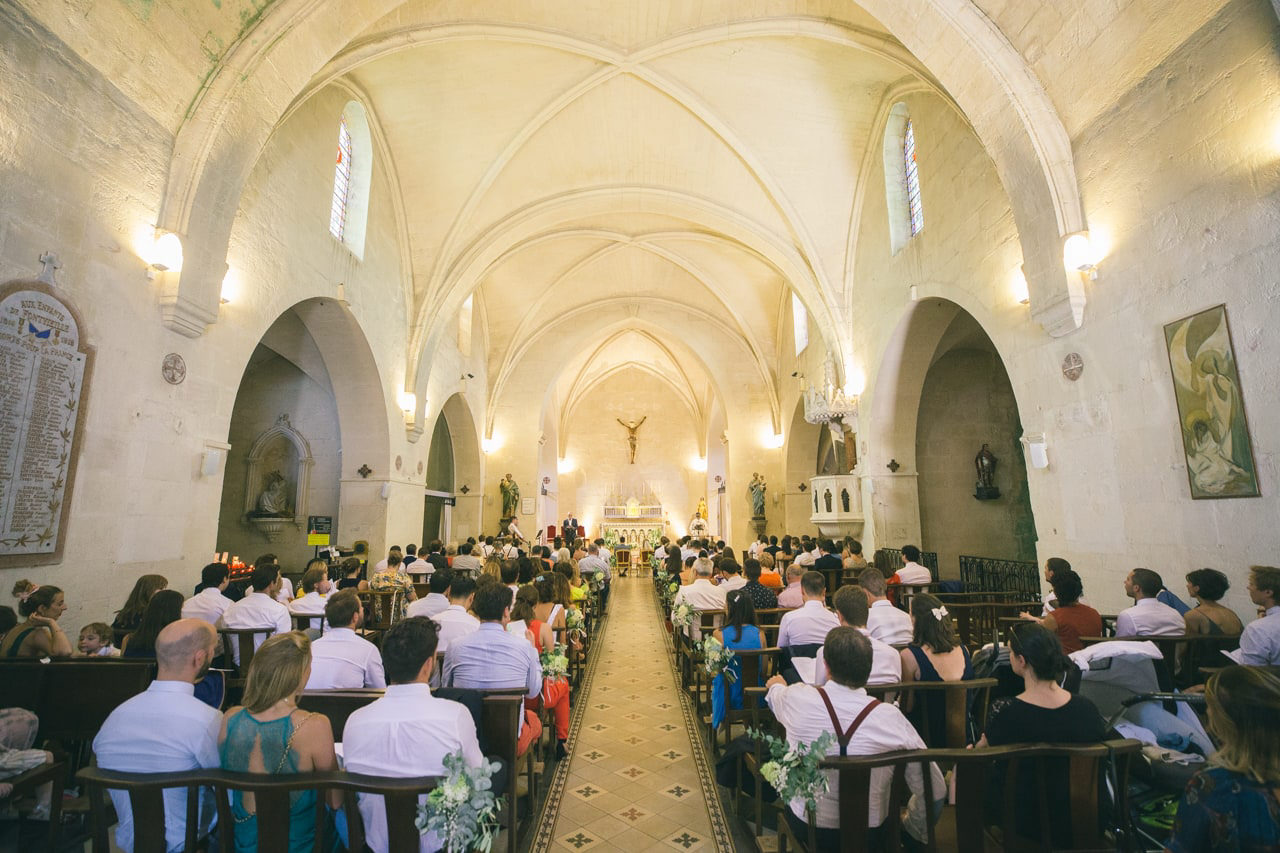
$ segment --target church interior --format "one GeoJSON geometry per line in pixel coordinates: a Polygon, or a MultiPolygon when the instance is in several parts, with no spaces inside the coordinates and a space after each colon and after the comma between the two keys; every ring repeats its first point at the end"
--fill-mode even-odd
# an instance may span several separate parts
{"type": "MultiPolygon", "coordinates": [[[[848,625],[834,593],[848,585],[876,599],[851,566],[881,568],[900,612],[929,597],[955,625],[966,661],[1022,617],[1049,615],[1046,561],[1061,557],[1111,634],[1151,570],[1172,595],[1235,613],[1234,637],[1273,617],[1264,588],[1280,545],[1280,335],[1280,179],[1280,0],[732,0],[533,3],[522,0],[4,0],[0,17],[0,589],[17,617],[0,635],[0,657],[24,658],[22,625],[75,639],[81,626],[111,624],[143,576],[189,596],[213,562],[244,583],[268,552],[301,599],[305,570],[319,557],[336,586],[344,559],[359,559],[363,621],[406,619],[401,600],[372,616],[365,589],[393,545],[457,556],[532,561],[531,586],[562,561],[592,590],[581,642],[568,639],[571,721],[558,758],[546,705],[536,761],[517,755],[497,846],[512,850],[773,850],[788,833],[792,849],[862,849],[860,838],[823,841],[824,813],[780,809],[714,777],[735,733],[710,726],[715,682],[696,613],[717,610],[668,587],[701,585],[703,557],[717,589],[767,552],[783,587],[835,551],[822,606],[848,625]],[[1217,600],[1192,594],[1187,574],[1207,568],[1226,576],[1217,600]],[[34,608],[36,587],[56,586],[66,612],[34,608]],[[897,570],[920,561],[931,575],[914,585],[897,570]],[[672,624],[673,607],[693,606],[693,625],[672,624]]],[[[72,805],[54,820],[49,848],[99,850],[83,769],[94,732],[50,738],[46,699],[14,693],[10,705],[34,711],[72,805]]],[[[0,848],[44,844],[45,827],[26,818],[0,776],[0,848]]],[[[1219,665],[1192,672],[1193,644],[1163,653],[1181,690],[1218,678],[1219,665]]],[[[965,849],[953,775],[935,849],[965,849]]],[[[1222,749],[1213,695],[1191,710],[1222,749]]],[[[1160,849],[1111,827],[1102,849],[1160,849]]],[[[780,712],[763,673],[744,702],[780,712]]],[[[129,695],[107,700],[97,726],[129,695]]]]}

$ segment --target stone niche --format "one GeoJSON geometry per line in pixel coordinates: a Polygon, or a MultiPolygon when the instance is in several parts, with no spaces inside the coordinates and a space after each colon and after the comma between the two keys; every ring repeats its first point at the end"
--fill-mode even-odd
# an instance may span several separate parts
{"type": "Polygon", "coordinates": [[[308,441],[292,424],[288,413],[279,415],[274,425],[256,438],[248,453],[244,497],[244,521],[271,542],[276,542],[287,523],[299,527],[306,524],[311,471],[315,461],[308,441]]]}

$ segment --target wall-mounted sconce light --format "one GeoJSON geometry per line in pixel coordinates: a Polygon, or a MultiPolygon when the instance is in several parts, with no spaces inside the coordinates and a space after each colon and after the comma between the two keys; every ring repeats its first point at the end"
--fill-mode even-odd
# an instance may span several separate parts
{"type": "Polygon", "coordinates": [[[1075,270],[1087,275],[1090,280],[1097,280],[1097,267],[1098,258],[1087,231],[1071,233],[1065,237],[1063,250],[1064,264],[1068,269],[1075,270]]]}
{"type": "Polygon", "coordinates": [[[484,453],[491,453],[499,449],[502,445],[501,439],[496,436],[482,438],[481,446],[484,453]]]}
{"type": "Polygon", "coordinates": [[[1032,467],[1036,469],[1043,469],[1048,467],[1049,463],[1047,456],[1047,445],[1044,433],[1027,433],[1020,439],[1027,449],[1027,455],[1032,467]]]}
{"type": "Polygon", "coordinates": [[[1026,305],[1030,304],[1029,288],[1022,265],[1020,265],[1013,270],[1010,276],[1010,290],[1012,295],[1019,304],[1026,305]]]}
{"type": "Polygon", "coordinates": [[[180,237],[172,232],[164,232],[158,234],[153,242],[147,255],[144,259],[148,266],[148,278],[153,279],[156,272],[163,272],[167,271],[180,272],[183,264],[183,250],[180,237]]]}

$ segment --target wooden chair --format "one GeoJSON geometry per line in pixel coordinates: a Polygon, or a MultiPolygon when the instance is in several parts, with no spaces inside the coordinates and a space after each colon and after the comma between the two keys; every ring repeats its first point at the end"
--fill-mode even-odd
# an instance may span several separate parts
{"type": "Polygon", "coordinates": [[[386,590],[365,590],[358,593],[360,599],[365,608],[366,617],[365,628],[371,632],[376,632],[380,635],[389,629],[398,619],[398,609],[403,593],[400,589],[388,589],[386,590]]]}
{"type": "Polygon", "coordinates": [[[615,556],[617,561],[617,567],[620,573],[629,570],[632,565],[632,552],[628,549],[620,549],[615,552],[615,556]]]}
{"type": "Polygon", "coordinates": [[[743,689],[742,709],[733,709],[731,701],[732,686],[727,679],[721,679],[721,686],[725,715],[719,726],[713,726],[709,716],[708,721],[708,739],[712,748],[713,757],[718,757],[720,750],[719,734],[723,731],[725,744],[733,739],[733,725],[746,727],[755,725],[758,713],[759,700],[762,696],[764,683],[774,674],[780,648],[764,648],[756,650],[735,650],[735,654],[740,662],[741,673],[740,678],[743,689]]]}
{"type": "MultiPolygon", "coordinates": [[[[938,842],[938,822],[930,822],[924,848],[930,851],[957,849],[963,851],[1112,851],[1126,848],[1131,830],[1127,802],[1127,784],[1130,761],[1142,750],[1137,740],[1121,740],[1092,744],[1050,745],[1044,744],[1014,745],[976,750],[931,750],[903,751],[869,756],[829,757],[819,766],[836,772],[841,853],[863,853],[869,849],[865,829],[869,824],[869,803],[872,771],[878,768],[890,769],[893,775],[882,830],[882,849],[900,850],[902,828],[901,809],[906,803],[905,771],[912,766],[919,769],[927,802],[946,794],[933,788],[929,764],[955,765],[956,805],[945,809],[943,820],[954,820],[955,838],[944,847],[938,842]],[[1068,801],[1050,801],[1049,785],[1035,786],[1040,837],[1033,841],[1017,835],[1019,780],[1045,778],[1061,772],[1067,773],[1068,801]],[[990,786],[999,778],[1004,796],[997,839],[986,827],[986,801],[990,786]],[[1072,839],[1067,847],[1053,845],[1049,815],[1067,808],[1072,839]],[[1104,815],[1110,815],[1112,827],[1104,827],[1104,815]],[[1106,779],[1108,792],[1100,784],[1106,779]]],[[[779,849],[815,850],[811,820],[808,835],[802,844],[784,821],[779,823],[779,849]]]]}
{"type": "Polygon", "coordinates": [[[317,629],[323,632],[327,627],[327,623],[324,618],[323,614],[302,614],[291,611],[290,615],[293,625],[294,630],[306,632],[313,629],[317,629]]]}
{"type": "Polygon", "coordinates": [[[218,850],[228,853],[233,849],[232,815],[229,793],[234,790],[253,793],[258,820],[258,850],[262,853],[285,853],[289,848],[291,793],[309,790],[320,792],[316,808],[316,849],[327,849],[325,801],[322,791],[337,789],[344,792],[344,809],[348,825],[349,849],[364,850],[365,828],[358,809],[359,792],[384,796],[390,850],[416,850],[421,839],[414,823],[420,796],[430,792],[439,780],[435,777],[401,778],[370,776],[339,771],[277,775],[241,773],[219,770],[200,770],[166,773],[122,773],[87,767],[77,774],[90,800],[92,850],[96,853],[110,852],[105,790],[121,790],[128,794],[133,814],[136,850],[165,850],[165,810],[163,790],[182,787],[188,790],[185,850],[199,850],[197,810],[199,797],[192,795],[202,787],[213,787],[219,825],[228,829],[220,832],[218,850]]]}
{"type": "Polygon", "coordinates": [[[968,743],[969,722],[973,723],[977,732],[984,730],[991,689],[999,684],[994,678],[947,682],[903,682],[888,684],[867,685],[866,691],[871,695],[881,699],[887,694],[898,694],[900,707],[905,710],[911,702],[921,706],[921,716],[926,720],[931,718],[930,711],[940,703],[943,709],[944,729],[944,743],[930,743],[931,735],[927,725],[921,735],[928,748],[964,749],[968,743]],[[974,695],[970,701],[970,690],[974,695]]]}
{"type": "Polygon", "coordinates": [[[7,784],[12,785],[11,799],[33,795],[44,785],[51,785],[48,822],[48,850],[53,851],[59,849],[58,840],[60,832],[63,801],[64,782],[67,778],[68,768],[64,762],[56,762],[44,764],[3,780],[7,784]]]}
{"type": "Polygon", "coordinates": [[[247,673],[258,644],[255,638],[262,636],[263,641],[276,632],[274,627],[258,628],[220,628],[216,629],[222,640],[224,649],[224,659],[229,667],[233,667],[234,677],[228,678],[226,686],[228,692],[243,690],[247,677],[247,673]]]}

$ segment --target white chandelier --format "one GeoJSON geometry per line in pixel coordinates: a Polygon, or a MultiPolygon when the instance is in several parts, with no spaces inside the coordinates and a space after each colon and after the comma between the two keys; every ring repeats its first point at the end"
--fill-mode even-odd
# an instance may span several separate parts
{"type": "Polygon", "coordinates": [[[857,395],[847,396],[837,383],[834,359],[829,352],[823,364],[824,382],[822,388],[816,385],[808,386],[801,376],[801,381],[805,407],[805,421],[811,424],[829,424],[835,421],[847,421],[856,418],[858,411],[858,399],[857,395]]]}

